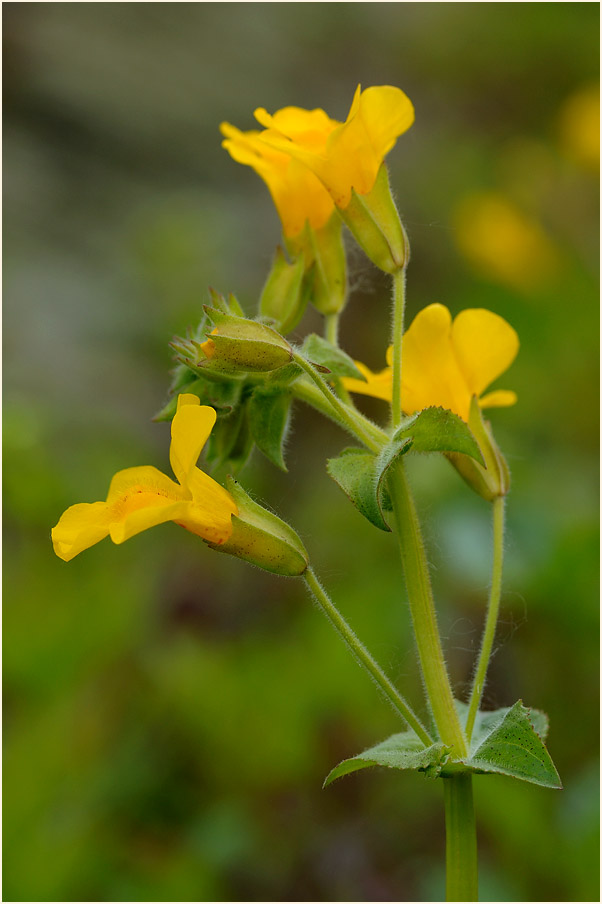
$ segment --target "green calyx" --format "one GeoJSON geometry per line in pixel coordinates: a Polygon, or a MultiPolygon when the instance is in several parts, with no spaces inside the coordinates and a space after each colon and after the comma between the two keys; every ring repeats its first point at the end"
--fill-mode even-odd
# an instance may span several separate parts
{"type": "Polygon", "coordinates": [[[230,476],[226,480],[226,486],[238,507],[238,515],[232,515],[233,531],[231,537],[222,545],[209,544],[212,548],[235,556],[274,574],[293,577],[302,575],[308,567],[309,561],[308,555],[301,541],[292,528],[281,519],[251,499],[239,483],[230,476]]]}
{"type": "Polygon", "coordinates": [[[367,255],[377,267],[387,273],[394,274],[407,265],[409,257],[409,244],[391,193],[386,165],[383,162],[371,191],[363,196],[352,190],[350,202],[345,209],[338,209],[341,217],[367,255]]]}
{"type": "Polygon", "coordinates": [[[477,400],[474,396],[471,402],[468,425],[477,443],[482,456],[484,466],[474,459],[464,454],[458,454],[454,451],[447,454],[447,458],[465,481],[477,494],[489,502],[508,494],[510,487],[510,473],[504,457],[495,440],[490,425],[484,418],[477,400]]]}

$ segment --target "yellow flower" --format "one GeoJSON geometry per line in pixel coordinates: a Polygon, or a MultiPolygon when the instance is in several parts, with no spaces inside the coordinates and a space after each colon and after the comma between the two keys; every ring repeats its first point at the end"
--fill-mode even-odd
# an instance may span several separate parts
{"type": "Polygon", "coordinates": [[[598,85],[588,85],[581,88],[566,100],[560,112],[559,119],[560,137],[562,148],[569,158],[595,172],[599,169],[600,153],[600,94],[598,85]]]}
{"type": "Polygon", "coordinates": [[[372,189],[384,158],[393,147],[397,138],[411,126],[414,120],[414,109],[412,103],[400,89],[389,86],[371,87],[362,92],[358,85],[347,120],[343,124],[331,118],[321,109],[307,110],[296,107],[286,107],[271,115],[263,108],[258,108],[253,115],[266,130],[259,135],[259,139],[264,145],[286,154],[303,164],[315,174],[328,191],[337,207],[345,209],[350,201],[352,188],[360,195],[368,194],[372,189]]]}
{"type": "Polygon", "coordinates": [[[333,212],[334,206],[332,199],[314,174],[290,155],[274,149],[261,140],[261,134],[257,131],[242,132],[228,123],[222,123],[220,128],[225,138],[222,145],[237,162],[251,166],[266,183],[280,217],[286,238],[293,238],[303,231],[306,221],[314,229],[319,229],[326,224],[333,212]]]}
{"type": "MultiPolygon", "coordinates": [[[[518,351],[519,341],[515,330],[501,317],[485,309],[465,309],[452,320],[449,310],[441,304],[431,304],[419,313],[403,337],[402,350],[402,410],[408,415],[431,406],[447,408],[468,422],[471,399],[475,395],[481,408],[510,406],[516,402],[516,393],[506,390],[495,390],[483,396],[486,388],[511,365],[518,351]]],[[[391,401],[392,394],[391,348],[387,353],[388,367],[379,373],[373,373],[363,364],[356,362],[368,382],[347,378],[342,381],[348,390],[391,401]]]]}
{"type": "Polygon", "coordinates": [[[181,394],[178,399],[178,408],[172,422],[171,435],[170,462],[178,484],[151,465],[120,470],[112,479],[106,502],[76,504],[66,510],[51,533],[55,553],[66,561],[108,536],[117,544],[152,526],[171,520],[213,544],[223,544],[232,534],[231,516],[239,511],[229,493],[195,465],[216,420],[214,408],[200,405],[199,398],[191,394],[181,394]]]}
{"type": "Polygon", "coordinates": [[[455,214],[455,235],[459,248],[474,265],[492,279],[527,292],[551,281],[557,273],[560,263],[560,254],[539,223],[528,216],[502,194],[491,192],[484,192],[469,196],[460,203],[455,214]]]}

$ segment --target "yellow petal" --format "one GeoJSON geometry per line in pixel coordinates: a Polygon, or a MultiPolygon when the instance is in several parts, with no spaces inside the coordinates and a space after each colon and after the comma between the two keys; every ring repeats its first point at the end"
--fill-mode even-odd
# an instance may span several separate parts
{"type": "Polygon", "coordinates": [[[490,407],[507,407],[513,405],[517,402],[517,396],[514,391],[506,390],[495,390],[479,399],[479,405],[481,408],[490,407]]]}
{"type": "Polygon", "coordinates": [[[96,502],[91,504],[85,503],[73,505],[65,511],[51,533],[54,550],[57,556],[68,562],[82,551],[90,547],[106,537],[109,533],[111,518],[110,507],[104,502],[96,502]]]}
{"type": "Polygon", "coordinates": [[[322,109],[307,110],[299,107],[290,106],[277,111],[274,115],[270,115],[263,107],[255,110],[254,115],[258,122],[267,129],[273,129],[305,147],[319,150],[324,146],[329,135],[340,123],[330,118],[322,109]]]}
{"type": "Polygon", "coordinates": [[[194,467],[215,423],[216,413],[214,409],[208,406],[200,406],[199,398],[191,394],[181,394],[178,400],[178,409],[172,421],[171,434],[170,461],[173,471],[181,485],[186,488],[189,474],[194,467]]]}
{"type": "Polygon", "coordinates": [[[187,501],[174,502],[163,497],[150,494],[141,493],[136,496],[130,498],[127,510],[123,512],[121,520],[113,522],[110,527],[110,536],[114,543],[119,544],[142,531],[167,521],[175,521],[179,523],[185,518],[191,503],[187,501]],[[139,504],[140,508],[133,508],[132,503],[139,504]]]}
{"type": "Polygon", "coordinates": [[[107,503],[114,507],[115,514],[119,517],[121,511],[126,512],[139,507],[144,503],[137,497],[156,496],[165,499],[170,502],[183,500],[190,497],[181,486],[153,466],[141,466],[121,470],[115,474],[112,479],[107,497],[107,503]]]}
{"type": "Polygon", "coordinates": [[[352,392],[366,395],[382,399],[390,402],[392,394],[392,378],[390,368],[386,368],[382,371],[378,373],[373,372],[365,365],[361,362],[355,361],[356,366],[366,378],[365,382],[355,378],[343,378],[343,384],[346,389],[352,392]]]}
{"type": "Polygon", "coordinates": [[[409,128],[414,118],[413,106],[405,94],[399,89],[390,86],[371,87],[362,93],[358,86],[346,123],[341,124],[329,119],[322,110],[306,111],[296,108],[286,108],[271,116],[262,108],[255,112],[256,117],[267,129],[260,136],[273,149],[289,154],[312,170],[326,188],[337,206],[343,208],[348,205],[352,189],[363,195],[372,189],[383,158],[393,146],[397,137],[409,128]]]}
{"type": "Polygon", "coordinates": [[[190,498],[190,494],[180,486],[153,466],[142,466],[122,470],[116,473],[111,482],[107,499],[107,505],[111,513],[110,536],[115,543],[121,543],[130,537],[147,528],[182,515],[190,498]]]}
{"type": "Polygon", "coordinates": [[[188,486],[191,492],[193,501],[188,511],[185,522],[180,522],[189,530],[212,542],[221,543],[228,539],[232,531],[231,514],[238,514],[238,509],[231,495],[218,483],[198,468],[194,468],[189,475],[188,486]]]}
{"type": "Polygon", "coordinates": [[[511,365],[518,353],[519,341],[516,331],[500,316],[485,309],[467,309],[458,314],[452,326],[452,342],[459,364],[467,383],[470,393],[479,397],[489,385],[511,365]]]}
{"type": "Polygon", "coordinates": [[[445,407],[468,421],[471,393],[455,356],[451,338],[452,326],[450,311],[442,304],[432,304],[420,311],[404,336],[402,350],[403,363],[402,372],[402,408],[407,415],[430,406],[445,407]]]}
{"type": "Polygon", "coordinates": [[[367,194],[373,187],[380,167],[386,155],[393,147],[397,138],[411,126],[414,120],[414,109],[409,99],[400,89],[389,86],[368,88],[355,98],[347,122],[336,129],[328,139],[327,156],[333,163],[329,174],[332,190],[339,198],[336,205],[345,208],[349,202],[352,188],[359,194],[367,194]]]}
{"type": "Polygon", "coordinates": [[[242,132],[227,123],[222,123],[221,129],[226,138],[223,145],[237,162],[251,166],[266,183],[282,222],[284,234],[290,238],[300,234],[307,221],[313,229],[320,229],[329,220],[334,208],[333,201],[324,187],[310,170],[289,155],[271,147],[263,141],[257,131],[242,132]]]}

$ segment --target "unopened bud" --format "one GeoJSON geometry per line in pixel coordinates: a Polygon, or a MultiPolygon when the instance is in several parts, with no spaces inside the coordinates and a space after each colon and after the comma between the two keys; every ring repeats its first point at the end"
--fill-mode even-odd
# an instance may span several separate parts
{"type": "Polygon", "coordinates": [[[287,341],[275,330],[258,322],[227,314],[212,308],[205,307],[206,312],[215,325],[207,341],[200,346],[210,367],[232,373],[237,372],[265,372],[275,370],[289,363],[293,356],[293,350],[287,341]]]}
{"type": "Polygon", "coordinates": [[[260,300],[260,311],[262,315],[274,321],[281,332],[288,333],[298,324],[306,308],[307,296],[303,289],[303,278],[305,270],[305,261],[302,253],[292,263],[288,262],[282,249],[278,246],[271,270],[262,292],[260,300]]]}

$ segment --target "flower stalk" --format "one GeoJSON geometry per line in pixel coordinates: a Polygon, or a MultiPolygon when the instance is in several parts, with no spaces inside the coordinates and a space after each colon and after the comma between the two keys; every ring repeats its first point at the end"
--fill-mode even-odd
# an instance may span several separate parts
{"type": "Polygon", "coordinates": [[[411,708],[386,675],[356,635],[332,602],[318,580],[312,568],[309,566],[303,577],[310,592],[337,632],[342,638],[356,659],[368,672],[393,708],[416,734],[426,746],[432,745],[433,741],[429,734],[411,708]]]}
{"type": "Polygon", "coordinates": [[[369,449],[374,452],[379,452],[384,441],[388,440],[387,435],[374,425],[367,427],[366,419],[360,416],[357,412],[353,411],[338,398],[309,362],[300,354],[294,353],[293,359],[305,372],[320,391],[329,404],[328,410],[334,412],[335,419],[355,436],[369,449]]]}
{"type": "Polygon", "coordinates": [[[406,267],[404,266],[393,275],[393,307],[392,330],[392,342],[393,352],[392,375],[391,419],[394,430],[401,424],[402,414],[401,385],[402,369],[402,344],[404,324],[406,276],[406,267]]]}
{"type": "Polygon", "coordinates": [[[470,742],[484,687],[496,629],[501,595],[503,558],[503,546],[505,511],[505,497],[499,496],[492,502],[493,514],[493,554],[492,577],[487,613],[479,657],[473,682],[465,731],[468,744],[470,742]]]}

